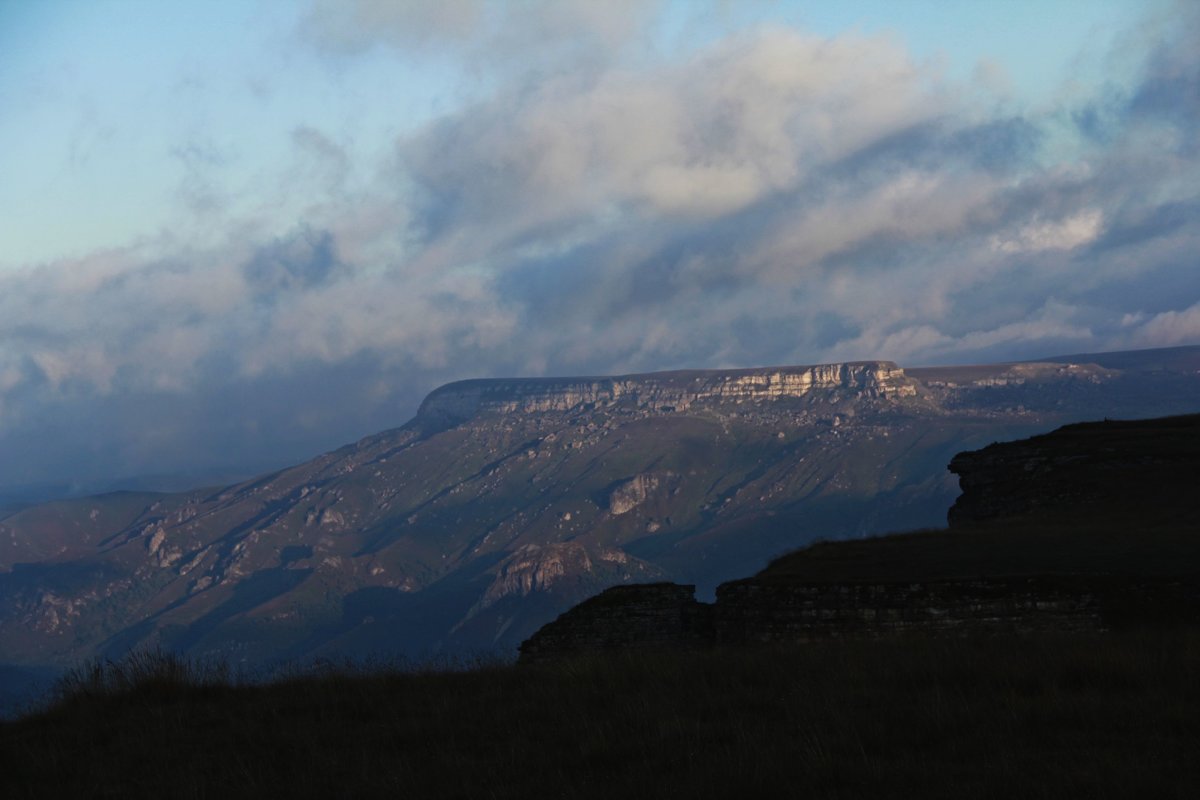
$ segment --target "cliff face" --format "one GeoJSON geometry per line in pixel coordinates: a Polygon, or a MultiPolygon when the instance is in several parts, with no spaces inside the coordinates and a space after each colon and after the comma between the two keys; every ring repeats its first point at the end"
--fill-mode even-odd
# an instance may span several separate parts
{"type": "Polygon", "coordinates": [[[981,635],[1051,631],[1097,631],[1106,628],[1102,588],[1086,580],[1065,581],[1028,577],[935,581],[851,583],[839,584],[766,582],[751,580],[724,584],[717,590],[715,642],[728,645],[802,642],[841,638],[874,638],[907,635],[981,635]]]}
{"type": "Polygon", "coordinates": [[[520,646],[523,663],[630,649],[798,644],[839,639],[873,639],[907,637],[980,636],[1045,633],[1097,633],[1129,625],[1200,624],[1200,582],[1196,576],[1128,578],[1123,576],[1077,575],[960,578],[953,580],[833,583],[790,582],[750,579],[721,585],[714,604],[697,603],[693,596],[694,586],[671,584],[633,585],[612,588],[566,612],[520,646]]]}
{"type": "Polygon", "coordinates": [[[544,626],[520,646],[521,657],[524,662],[545,660],[565,655],[641,648],[707,646],[714,641],[712,606],[694,600],[695,585],[656,583],[613,587],[569,610],[551,624],[544,626]]]}
{"type": "Polygon", "coordinates": [[[489,414],[534,413],[591,409],[616,406],[651,412],[685,411],[700,406],[801,398],[816,390],[840,390],[864,398],[914,396],[917,392],[916,386],[894,362],[874,361],[810,366],[718,371],[687,371],[599,378],[530,379],[518,380],[471,380],[448,384],[430,394],[419,409],[417,419],[443,425],[489,414]]]}
{"type": "Polygon", "coordinates": [[[691,600],[691,587],[667,585],[613,589],[562,616],[521,647],[523,657],[537,658],[636,645],[695,645],[701,632],[710,645],[797,643],[828,639],[1047,632],[1096,632],[1127,625],[1200,624],[1200,505],[1193,484],[1200,471],[1200,414],[1165,419],[1071,425],[1042,436],[956,455],[949,468],[961,476],[963,493],[950,514],[953,530],[849,542],[826,542],[786,556],[752,578],[720,584],[714,605],[699,610],[691,600]],[[702,629],[689,620],[711,619],[702,629]],[[654,625],[630,621],[651,617],[654,625]]]}
{"type": "Polygon", "coordinates": [[[719,586],[715,605],[695,602],[694,586],[665,583],[614,587],[566,612],[521,645],[521,660],[529,662],[582,654],[642,648],[792,644],[835,639],[1046,632],[1096,632],[1110,625],[1112,585],[1106,581],[1086,578],[1058,579],[1029,577],[938,581],[850,583],[839,584],[787,583],[749,579],[719,586]]]}
{"type": "Polygon", "coordinates": [[[1200,473],[1200,413],[1164,419],[1076,424],[1019,442],[998,443],[976,451],[960,453],[950,461],[949,470],[959,476],[962,493],[947,514],[951,527],[1023,516],[1034,513],[1057,515],[1095,515],[1102,512],[1122,517],[1156,515],[1165,509],[1194,518],[1195,510],[1180,506],[1179,500],[1192,492],[1179,482],[1200,473]]]}

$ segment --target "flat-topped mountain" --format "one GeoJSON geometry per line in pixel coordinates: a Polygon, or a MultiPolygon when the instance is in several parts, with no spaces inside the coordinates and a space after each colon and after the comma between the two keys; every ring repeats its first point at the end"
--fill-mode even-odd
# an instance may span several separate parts
{"type": "Polygon", "coordinates": [[[116,654],[135,646],[157,644],[191,654],[219,654],[237,662],[327,654],[511,648],[567,607],[611,585],[652,581],[688,582],[708,597],[719,583],[757,571],[772,557],[820,537],[843,538],[940,524],[959,489],[945,465],[955,453],[1088,419],[1194,412],[1200,404],[1200,347],[982,366],[904,369],[883,361],[796,367],[678,372],[608,378],[480,380],[451,384],[434,391],[409,423],[284,470],[235,485],[172,495],[122,494],[70,500],[24,509],[0,519],[0,663],[63,664],[94,653],[116,654]]]}
{"type": "Polygon", "coordinates": [[[459,422],[484,414],[531,413],[612,408],[653,413],[687,411],[699,406],[717,408],[730,404],[804,398],[814,392],[842,391],[858,399],[916,395],[916,385],[893,362],[875,361],[806,366],[727,370],[693,370],[605,377],[479,380],[461,381],[443,386],[429,395],[419,408],[418,421],[459,422]]]}

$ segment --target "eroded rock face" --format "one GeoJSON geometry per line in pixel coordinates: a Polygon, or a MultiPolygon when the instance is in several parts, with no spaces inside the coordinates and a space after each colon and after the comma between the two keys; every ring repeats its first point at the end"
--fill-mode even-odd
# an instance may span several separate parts
{"type": "Polygon", "coordinates": [[[655,577],[660,571],[620,550],[605,548],[595,548],[591,550],[575,541],[542,545],[524,545],[500,564],[495,578],[485,593],[480,608],[487,607],[506,597],[524,597],[537,592],[549,592],[562,582],[594,574],[601,570],[639,575],[643,579],[655,577]]]}
{"type": "Polygon", "coordinates": [[[839,389],[868,398],[916,395],[916,386],[893,362],[873,361],[806,366],[722,371],[686,371],[600,378],[527,379],[507,380],[470,380],[445,385],[428,396],[418,412],[418,418],[442,424],[469,419],[482,414],[537,413],[551,411],[587,410],[621,404],[639,409],[666,413],[687,410],[696,405],[762,401],[802,397],[815,390],[839,389]]]}
{"type": "Polygon", "coordinates": [[[661,486],[662,479],[659,475],[652,473],[644,473],[635,476],[617,485],[611,492],[608,500],[609,512],[614,515],[625,514],[644,502],[661,486]]]}

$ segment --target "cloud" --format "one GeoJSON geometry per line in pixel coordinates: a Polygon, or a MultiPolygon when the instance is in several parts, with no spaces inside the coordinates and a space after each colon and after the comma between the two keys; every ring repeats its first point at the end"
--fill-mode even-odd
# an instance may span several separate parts
{"type": "Polygon", "coordinates": [[[320,131],[312,126],[302,125],[292,130],[292,143],[309,164],[304,165],[313,173],[310,177],[311,184],[320,186],[326,194],[337,194],[343,190],[352,170],[350,159],[345,150],[320,131]]]}
{"type": "Polygon", "coordinates": [[[1141,346],[1156,347],[1195,343],[1200,340],[1200,302],[1180,311],[1167,311],[1155,315],[1137,325],[1135,340],[1141,346]]]}
{"type": "Polygon", "coordinates": [[[1103,228],[1103,215],[1100,211],[1092,209],[1082,211],[1064,219],[1055,221],[1034,221],[1026,224],[1010,236],[996,235],[991,242],[993,249],[1006,253],[1023,253],[1047,250],[1070,250],[1093,242],[1101,235],[1103,228]]]}
{"type": "Polygon", "coordinates": [[[725,42],[681,65],[664,66],[649,73],[614,68],[599,77],[571,75],[540,82],[531,92],[520,85],[445,119],[400,144],[401,169],[418,185],[426,234],[438,241],[468,230],[484,249],[540,231],[571,238],[608,216],[700,221],[739,212],[773,194],[795,190],[816,171],[937,116],[945,106],[901,50],[890,41],[853,38],[828,41],[784,29],[766,29],[725,42]]]}
{"type": "MultiPolygon", "coordinates": [[[[509,63],[464,103],[397,137],[383,160],[312,123],[293,126],[288,174],[266,179],[258,203],[297,209],[295,223],[279,231],[264,224],[249,201],[231,205],[219,190],[220,153],[198,147],[178,151],[222,225],[220,238],[196,240],[174,233],[17,272],[0,273],[0,453],[0,485],[23,480],[276,463],[404,422],[425,392],[448,379],[518,373],[595,373],[871,358],[937,363],[1200,341],[1200,288],[1194,278],[1200,243],[1200,159],[1191,141],[1196,70],[1194,42],[1174,34],[1149,36],[1143,80],[1095,102],[1105,135],[1063,130],[1078,108],[1033,115],[999,114],[911,57],[895,39],[852,35],[826,39],[781,26],[742,30],[672,58],[645,48],[648,12],[638,4],[553,3],[525,16],[479,3],[387,3],[315,4],[306,24],[320,46],[346,54],[381,46],[410,54],[444,46],[462,58],[509,63]]],[[[978,80],[1001,80],[984,66],[978,80]]]]}

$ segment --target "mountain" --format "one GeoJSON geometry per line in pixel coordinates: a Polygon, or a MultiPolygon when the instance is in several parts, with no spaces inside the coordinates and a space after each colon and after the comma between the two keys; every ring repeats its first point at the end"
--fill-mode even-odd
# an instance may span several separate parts
{"type": "Polygon", "coordinates": [[[945,464],[958,452],[1084,419],[1155,416],[1200,410],[1200,347],[1127,353],[1082,355],[1011,364],[905,369],[884,361],[719,371],[687,371],[613,377],[463,381],[433,391],[409,423],[299,465],[235,485],[176,494],[118,493],[33,506],[0,519],[0,664],[53,665],[154,643],[192,655],[218,654],[236,663],[343,654],[512,648],[561,611],[614,584],[659,581],[696,583],[703,598],[724,580],[755,572],[772,557],[818,538],[841,538],[941,524],[958,490],[945,464]]]}
{"type": "Polygon", "coordinates": [[[1195,629],[1200,622],[1200,500],[1193,489],[1200,466],[1200,414],[1135,421],[1106,421],[1065,426],[1048,434],[957,454],[948,465],[961,478],[962,492],[948,514],[950,529],[818,543],[778,558],[756,575],[720,585],[713,604],[696,602],[693,586],[665,582],[614,586],[561,614],[520,645],[522,661],[532,662],[640,648],[687,650],[769,644],[794,645],[829,640],[929,637],[980,638],[1017,634],[1099,634],[1142,629],[1195,629]]]}

